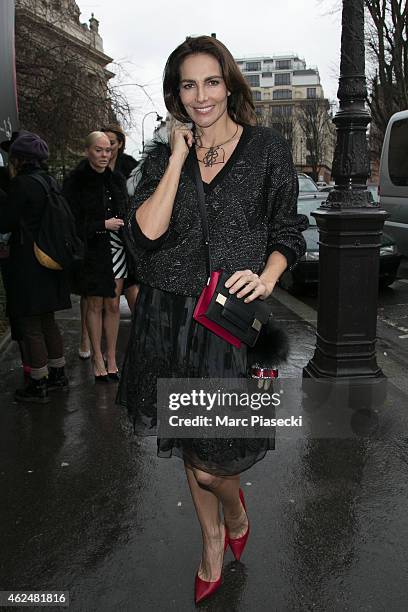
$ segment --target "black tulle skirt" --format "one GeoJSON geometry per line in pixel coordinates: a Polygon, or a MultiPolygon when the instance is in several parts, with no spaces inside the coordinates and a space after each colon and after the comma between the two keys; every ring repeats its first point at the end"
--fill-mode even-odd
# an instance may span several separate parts
{"type": "MultiPolygon", "coordinates": [[[[142,285],[138,296],[117,396],[117,403],[126,407],[138,435],[156,435],[157,416],[156,401],[156,378],[239,378],[247,376],[247,356],[245,347],[237,349],[224,341],[193,320],[193,313],[197,298],[181,296],[142,285]]],[[[158,439],[158,456],[163,457],[179,456],[190,466],[212,474],[225,476],[239,474],[264,457],[267,451],[275,449],[274,436],[269,438],[215,439],[158,439]]]]}

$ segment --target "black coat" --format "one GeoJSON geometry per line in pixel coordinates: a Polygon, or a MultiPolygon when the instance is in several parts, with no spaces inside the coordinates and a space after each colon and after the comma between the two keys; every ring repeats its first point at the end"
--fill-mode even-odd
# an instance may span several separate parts
{"type": "Polygon", "coordinates": [[[78,165],[68,176],[64,181],[63,192],[70,205],[76,220],[78,234],[83,239],[85,246],[85,256],[83,266],[74,280],[74,290],[81,295],[88,296],[115,297],[115,286],[109,238],[109,231],[105,229],[105,220],[113,216],[125,219],[128,207],[128,199],[125,180],[123,176],[106,168],[104,172],[99,173],[92,169],[87,160],[83,160],[78,165]],[[105,188],[108,188],[112,196],[112,207],[110,211],[106,207],[105,188]]]}
{"type": "Polygon", "coordinates": [[[10,244],[10,254],[7,264],[7,307],[10,317],[31,316],[66,309],[71,307],[67,274],[63,271],[53,271],[42,266],[35,257],[33,249],[33,243],[40,227],[42,217],[47,201],[47,196],[42,186],[30,177],[30,174],[39,173],[47,180],[47,174],[34,166],[25,166],[22,172],[16,177],[10,181],[10,190],[7,198],[0,208],[0,233],[11,232],[10,244]]]}
{"type": "Polygon", "coordinates": [[[133,169],[137,167],[138,163],[133,157],[125,153],[121,153],[118,157],[116,161],[115,168],[115,172],[119,172],[127,179],[128,179],[133,169]]]}
{"type": "Polygon", "coordinates": [[[7,193],[9,191],[10,181],[10,177],[9,172],[7,167],[0,167],[0,188],[2,191],[7,193]]]}

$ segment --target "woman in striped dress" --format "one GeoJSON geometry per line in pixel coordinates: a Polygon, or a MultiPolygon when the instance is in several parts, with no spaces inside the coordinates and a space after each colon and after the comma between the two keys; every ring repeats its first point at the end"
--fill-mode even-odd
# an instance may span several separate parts
{"type": "Polygon", "coordinates": [[[74,281],[74,291],[86,299],[86,322],[92,348],[95,382],[106,382],[119,379],[116,361],[116,345],[120,316],[119,303],[124,281],[127,276],[127,264],[126,253],[122,237],[122,228],[128,205],[128,200],[125,180],[121,174],[112,171],[109,167],[111,148],[109,138],[103,132],[93,132],[87,136],[85,144],[86,159],[80,162],[64,182],[64,194],[69,202],[76,218],[78,231],[84,240],[85,248],[84,262],[74,281]],[[102,331],[106,340],[105,361],[102,350],[102,331]]]}

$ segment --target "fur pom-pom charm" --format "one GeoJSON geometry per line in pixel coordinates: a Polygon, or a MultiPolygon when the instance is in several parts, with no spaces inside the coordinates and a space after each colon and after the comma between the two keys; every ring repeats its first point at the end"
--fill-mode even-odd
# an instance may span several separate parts
{"type": "Polygon", "coordinates": [[[248,365],[253,368],[255,366],[260,368],[273,369],[287,360],[289,352],[289,342],[288,335],[280,325],[270,317],[268,322],[262,329],[254,347],[248,349],[248,365]]]}

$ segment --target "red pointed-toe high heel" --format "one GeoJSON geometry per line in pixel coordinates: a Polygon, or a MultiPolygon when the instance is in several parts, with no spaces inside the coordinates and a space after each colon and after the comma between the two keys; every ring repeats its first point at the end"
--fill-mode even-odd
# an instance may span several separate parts
{"type": "MultiPolygon", "coordinates": [[[[222,573],[217,581],[205,581],[200,578],[197,571],[195,578],[195,603],[197,604],[214,594],[218,590],[222,583],[222,573]]],[[[226,528],[225,528],[224,550],[224,554],[228,546],[229,541],[226,528]]]]}
{"type": "MultiPolygon", "coordinates": [[[[230,547],[234,555],[235,559],[239,561],[242,555],[247,542],[250,530],[249,521],[248,519],[248,526],[247,530],[243,535],[239,537],[234,539],[229,537],[228,540],[230,547]]],[[[243,507],[246,513],[246,506],[243,491],[239,488],[239,496],[243,507]]]]}

